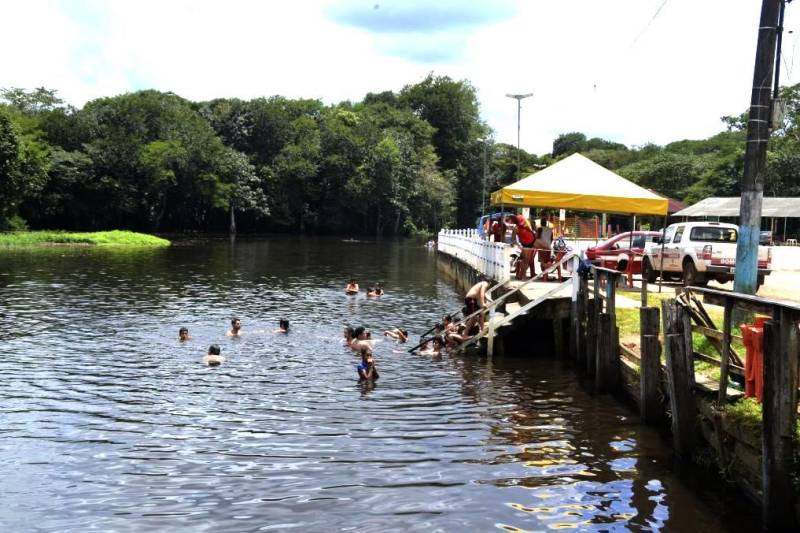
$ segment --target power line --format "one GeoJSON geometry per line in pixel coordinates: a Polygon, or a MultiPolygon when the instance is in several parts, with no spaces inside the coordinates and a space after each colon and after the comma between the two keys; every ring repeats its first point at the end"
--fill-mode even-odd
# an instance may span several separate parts
{"type": "Polygon", "coordinates": [[[646,32],[659,15],[669,0],[663,0],[663,1],[646,25],[642,30],[636,37],[632,42],[630,46],[633,47],[638,41],[646,32]]]}

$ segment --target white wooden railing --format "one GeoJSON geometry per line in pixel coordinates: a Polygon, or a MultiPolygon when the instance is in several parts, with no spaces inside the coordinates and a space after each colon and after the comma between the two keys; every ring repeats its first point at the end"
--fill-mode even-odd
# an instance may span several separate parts
{"type": "Polygon", "coordinates": [[[509,244],[488,241],[479,237],[476,229],[456,229],[454,230],[441,230],[438,235],[437,249],[441,252],[456,258],[497,282],[503,283],[510,278],[510,268],[512,248],[509,244]]]}

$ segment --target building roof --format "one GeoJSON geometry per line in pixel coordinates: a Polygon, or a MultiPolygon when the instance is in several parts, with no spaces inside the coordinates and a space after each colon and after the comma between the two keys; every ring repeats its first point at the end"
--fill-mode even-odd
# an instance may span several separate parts
{"type": "MultiPolygon", "coordinates": [[[[721,217],[739,217],[741,197],[710,197],[682,210],[675,212],[672,216],[685,217],[706,217],[710,216],[721,217]]],[[[761,217],[800,217],[800,197],[763,197],[761,217]]]]}

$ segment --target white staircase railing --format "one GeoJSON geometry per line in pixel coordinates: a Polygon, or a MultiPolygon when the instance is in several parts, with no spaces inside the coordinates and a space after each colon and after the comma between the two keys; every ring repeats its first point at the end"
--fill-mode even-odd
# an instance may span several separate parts
{"type": "Polygon", "coordinates": [[[507,281],[510,277],[511,252],[513,248],[508,244],[490,241],[481,238],[475,229],[457,229],[455,230],[441,230],[438,235],[437,249],[441,252],[456,258],[478,271],[487,277],[501,283],[507,281]]]}

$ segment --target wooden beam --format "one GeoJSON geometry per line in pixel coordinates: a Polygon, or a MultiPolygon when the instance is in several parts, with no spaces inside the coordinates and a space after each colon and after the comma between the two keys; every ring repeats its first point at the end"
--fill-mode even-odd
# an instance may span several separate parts
{"type": "Polygon", "coordinates": [[[680,305],[673,299],[662,301],[662,311],[663,327],[665,338],[665,350],[671,412],[673,440],[676,453],[681,459],[690,459],[694,448],[695,432],[696,406],[691,392],[694,384],[694,375],[692,352],[687,350],[687,344],[691,350],[691,330],[686,321],[688,315],[680,305]]]}
{"type": "Polygon", "coordinates": [[[654,423],[661,419],[661,409],[658,392],[660,381],[660,368],[661,343],[659,337],[659,324],[660,316],[658,308],[640,308],[640,351],[641,355],[640,376],[640,412],[642,421],[646,423],[654,423]]]}
{"type": "Polygon", "coordinates": [[[776,531],[798,531],[794,510],[794,493],[791,476],[793,469],[793,443],[797,412],[797,378],[799,342],[797,326],[791,312],[784,309],[776,312],[776,319],[765,322],[764,333],[764,391],[762,440],[763,462],[763,520],[768,529],[776,531]]]}
{"type": "Polygon", "coordinates": [[[718,403],[720,407],[725,404],[727,399],[728,376],[730,364],[731,338],[733,301],[728,299],[725,303],[723,323],[723,331],[721,359],[720,366],[720,386],[718,394],[718,403]]]}

